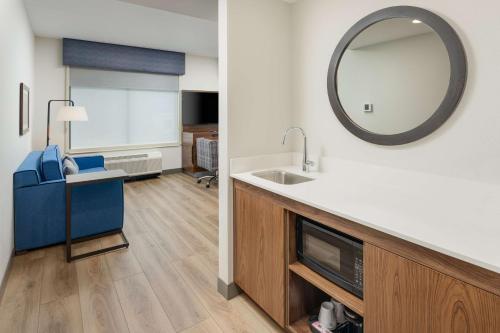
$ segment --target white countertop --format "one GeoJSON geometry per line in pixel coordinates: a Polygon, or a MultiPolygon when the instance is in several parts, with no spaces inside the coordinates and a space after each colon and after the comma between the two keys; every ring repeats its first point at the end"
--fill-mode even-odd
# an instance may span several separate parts
{"type": "Polygon", "coordinates": [[[251,175],[256,171],[231,173],[231,177],[316,208],[448,255],[487,269],[500,273],[500,186],[466,180],[396,169],[351,163],[344,163],[333,170],[326,172],[312,172],[305,174],[296,166],[273,167],[260,169],[284,170],[310,177],[316,180],[294,185],[282,185],[251,175]]]}

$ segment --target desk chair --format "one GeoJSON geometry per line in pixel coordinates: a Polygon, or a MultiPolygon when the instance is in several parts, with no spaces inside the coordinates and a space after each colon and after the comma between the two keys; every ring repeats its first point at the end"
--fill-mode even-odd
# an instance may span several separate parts
{"type": "Polygon", "coordinates": [[[205,176],[198,178],[197,183],[201,183],[203,179],[208,179],[206,186],[208,189],[212,183],[218,181],[218,140],[215,140],[203,138],[198,138],[196,142],[197,144],[197,165],[200,167],[205,169],[210,172],[210,175],[205,176]]]}

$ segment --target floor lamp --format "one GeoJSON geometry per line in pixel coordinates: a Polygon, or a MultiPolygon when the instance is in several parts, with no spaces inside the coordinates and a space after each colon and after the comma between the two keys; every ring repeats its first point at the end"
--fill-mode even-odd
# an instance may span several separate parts
{"type": "Polygon", "coordinates": [[[61,107],[57,115],[56,121],[68,121],[66,122],[75,121],[88,121],[88,116],[86,111],[84,107],[79,106],[75,106],[73,100],[49,100],[48,104],[47,121],[47,146],[49,145],[50,123],[51,102],[67,102],[71,105],[61,107]]]}

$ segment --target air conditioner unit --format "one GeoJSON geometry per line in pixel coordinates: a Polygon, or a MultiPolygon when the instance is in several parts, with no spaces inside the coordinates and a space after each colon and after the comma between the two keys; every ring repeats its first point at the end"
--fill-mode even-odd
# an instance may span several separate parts
{"type": "Polygon", "coordinates": [[[132,177],[137,176],[160,174],[162,173],[162,155],[160,151],[148,151],[146,152],[130,152],[108,153],[104,154],[104,163],[107,170],[121,169],[128,173],[128,175],[132,177]]]}

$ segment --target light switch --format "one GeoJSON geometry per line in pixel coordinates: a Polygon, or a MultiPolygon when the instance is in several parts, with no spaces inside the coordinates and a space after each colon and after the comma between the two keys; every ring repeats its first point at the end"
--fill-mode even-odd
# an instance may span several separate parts
{"type": "Polygon", "coordinates": [[[365,103],[363,107],[363,111],[366,112],[373,112],[373,104],[371,104],[365,103]]]}

